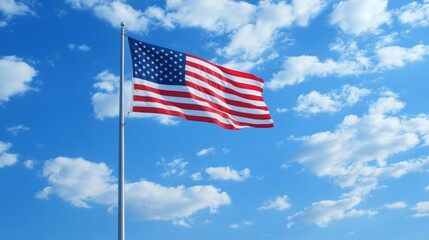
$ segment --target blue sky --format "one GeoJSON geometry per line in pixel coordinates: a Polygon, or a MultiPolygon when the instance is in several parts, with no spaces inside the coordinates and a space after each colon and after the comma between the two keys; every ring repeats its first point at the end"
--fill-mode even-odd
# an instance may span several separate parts
{"type": "MultiPolygon", "coordinates": [[[[125,131],[126,184],[126,239],[427,239],[429,219],[429,122],[427,70],[429,59],[429,1],[347,0],[276,1],[272,0],[248,1],[219,0],[215,1],[181,0],[151,1],[66,0],[62,1],[0,0],[0,237],[6,239],[117,239],[118,94],[120,37],[120,22],[125,22],[127,35],[150,43],[192,54],[225,66],[252,73],[265,80],[264,97],[275,124],[274,128],[227,131],[214,124],[187,121],[162,115],[127,115],[125,131]]],[[[130,105],[131,60],[126,44],[125,63],[126,106],[130,105]]]]}

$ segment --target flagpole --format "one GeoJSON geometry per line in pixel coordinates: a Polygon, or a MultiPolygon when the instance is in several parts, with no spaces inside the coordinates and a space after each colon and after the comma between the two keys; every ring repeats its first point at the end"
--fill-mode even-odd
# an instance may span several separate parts
{"type": "Polygon", "coordinates": [[[125,240],[125,214],[124,209],[125,211],[124,196],[124,96],[123,92],[124,78],[124,40],[125,36],[124,29],[125,25],[122,21],[121,26],[121,41],[120,64],[120,82],[119,105],[119,165],[118,172],[119,170],[118,197],[118,240],[125,240]]]}

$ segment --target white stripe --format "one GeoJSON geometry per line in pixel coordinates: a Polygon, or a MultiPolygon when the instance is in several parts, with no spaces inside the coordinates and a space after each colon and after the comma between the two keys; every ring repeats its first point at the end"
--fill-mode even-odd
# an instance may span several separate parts
{"type": "MultiPolygon", "coordinates": [[[[210,108],[216,109],[216,107],[211,106],[209,103],[189,98],[175,97],[168,96],[142,90],[135,90],[134,93],[135,96],[147,96],[152,97],[157,99],[169,101],[175,103],[181,103],[190,104],[209,107],[210,108]]],[[[228,108],[227,106],[228,109],[243,113],[250,113],[256,115],[269,115],[268,111],[260,110],[257,109],[255,110],[250,109],[246,108],[228,108]]],[[[232,118],[239,119],[237,118],[254,119],[241,116],[236,115],[232,113],[224,112],[226,111],[217,110],[223,112],[228,115],[232,118]]],[[[137,106],[139,101],[133,101],[135,102],[135,106],[137,106]]],[[[239,120],[242,121],[249,121],[247,120],[239,120]]]]}
{"type": "Polygon", "coordinates": [[[214,82],[226,88],[227,88],[231,89],[240,93],[252,95],[257,96],[261,96],[261,92],[255,90],[243,88],[241,87],[237,87],[219,78],[199,69],[190,66],[186,66],[185,69],[189,71],[202,76],[210,81],[214,82]]]}
{"type": "Polygon", "coordinates": [[[201,65],[210,69],[238,83],[244,83],[256,86],[262,89],[264,84],[263,83],[259,81],[232,75],[225,73],[218,68],[212,65],[200,60],[201,59],[194,58],[191,56],[186,56],[186,60],[190,62],[194,62],[195,63],[201,65]]]}

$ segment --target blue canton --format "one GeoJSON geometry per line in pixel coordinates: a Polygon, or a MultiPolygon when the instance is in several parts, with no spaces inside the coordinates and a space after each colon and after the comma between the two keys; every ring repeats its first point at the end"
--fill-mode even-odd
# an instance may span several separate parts
{"type": "Polygon", "coordinates": [[[185,67],[186,57],[184,53],[153,45],[136,40],[128,37],[133,66],[133,77],[146,80],[161,84],[176,85],[185,85],[185,67]]]}

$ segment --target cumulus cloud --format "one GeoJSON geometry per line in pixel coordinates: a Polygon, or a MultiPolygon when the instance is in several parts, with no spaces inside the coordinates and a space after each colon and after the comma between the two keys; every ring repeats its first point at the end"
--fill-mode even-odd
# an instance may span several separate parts
{"type": "Polygon", "coordinates": [[[209,175],[211,179],[218,180],[226,180],[239,181],[243,181],[248,178],[250,177],[250,169],[246,168],[240,171],[235,170],[230,168],[231,167],[210,167],[205,169],[205,172],[209,175]]]}
{"type": "Polygon", "coordinates": [[[333,75],[341,76],[354,75],[364,72],[367,67],[368,63],[366,59],[344,60],[335,61],[331,59],[328,59],[324,61],[320,61],[317,56],[310,56],[305,55],[301,56],[287,57],[283,64],[283,69],[273,75],[273,78],[268,82],[267,87],[274,90],[293,85],[303,82],[307,77],[323,77],[333,75]]]}
{"type": "Polygon", "coordinates": [[[358,35],[366,33],[374,33],[376,34],[380,32],[380,28],[382,25],[390,23],[391,19],[391,13],[387,10],[388,0],[380,0],[376,1],[370,0],[348,0],[340,2],[335,6],[330,19],[331,24],[336,25],[343,31],[354,35],[358,35]]]}
{"type": "Polygon", "coordinates": [[[370,90],[349,85],[344,85],[341,90],[334,90],[326,94],[322,94],[316,91],[312,91],[307,94],[302,94],[298,97],[296,107],[293,109],[298,113],[306,115],[308,114],[329,113],[334,113],[340,111],[343,107],[347,106],[351,106],[355,104],[363,97],[367,96],[370,92],[370,90]]]}
{"type": "Polygon", "coordinates": [[[293,223],[295,221],[318,225],[320,227],[325,227],[332,221],[346,218],[366,216],[370,217],[376,215],[378,212],[367,210],[359,210],[353,209],[363,200],[355,196],[350,198],[344,198],[335,201],[331,200],[325,200],[313,203],[311,206],[293,215],[288,217],[288,220],[293,223]]]}
{"type": "Polygon", "coordinates": [[[408,48],[395,45],[390,45],[394,43],[393,36],[390,35],[383,38],[371,48],[364,50],[360,50],[354,41],[347,43],[338,41],[330,46],[331,51],[337,52],[341,55],[337,60],[329,59],[322,61],[316,56],[310,56],[306,55],[286,57],[280,70],[274,73],[271,79],[267,84],[267,87],[273,90],[281,89],[281,88],[298,84],[310,78],[320,77],[335,76],[341,77],[348,76],[355,76],[367,73],[375,73],[384,71],[390,69],[403,67],[410,63],[421,61],[429,54],[429,47],[426,45],[418,44],[412,47],[408,48]]]}
{"type": "Polygon", "coordinates": [[[33,169],[35,164],[37,163],[33,160],[29,159],[29,160],[24,161],[24,164],[25,168],[29,169],[33,169]]]}
{"type": "MultiPolygon", "coordinates": [[[[225,192],[223,192],[211,185],[198,185],[190,187],[186,187],[182,185],[175,187],[168,187],[152,182],[143,180],[136,182],[129,182],[125,184],[125,202],[130,215],[138,219],[145,220],[160,220],[178,222],[184,222],[191,216],[197,212],[204,209],[209,209],[213,214],[220,207],[231,203],[229,195],[225,192]]],[[[96,163],[80,158],[58,157],[54,159],[46,161],[43,170],[43,177],[48,181],[48,186],[36,193],[36,197],[40,199],[46,199],[54,195],[70,203],[74,206],[87,208],[94,204],[105,205],[109,207],[117,206],[117,188],[116,179],[111,175],[112,170],[103,163],[96,163]]]]}
{"type": "Polygon", "coordinates": [[[414,217],[428,217],[429,215],[429,201],[425,201],[423,202],[419,202],[413,207],[410,209],[412,210],[416,213],[411,216],[414,217]]]}
{"type": "Polygon", "coordinates": [[[201,181],[202,179],[202,174],[199,172],[197,172],[190,175],[190,176],[192,180],[197,181],[201,181]]]}
{"type": "MultiPolygon", "coordinates": [[[[429,124],[429,115],[422,114],[412,117],[401,115],[397,116],[406,104],[398,100],[398,96],[391,92],[383,92],[379,99],[370,105],[368,113],[360,117],[353,115],[347,115],[334,131],[325,131],[302,137],[291,137],[290,140],[301,142],[301,148],[296,160],[313,173],[320,177],[327,177],[342,188],[350,189],[350,192],[344,193],[339,200],[331,200],[316,202],[311,206],[296,214],[291,216],[291,221],[298,220],[308,223],[316,224],[322,227],[327,225],[332,221],[352,216],[369,215],[375,214],[375,212],[366,210],[355,210],[370,192],[380,187],[379,183],[380,179],[391,178],[398,178],[413,172],[429,172],[429,156],[390,163],[389,158],[395,154],[408,151],[418,146],[424,146],[428,144],[429,124]]],[[[397,207],[402,203],[396,203],[388,206],[397,207]]]]}
{"type": "Polygon", "coordinates": [[[402,209],[408,206],[407,205],[406,203],[402,201],[397,201],[399,202],[388,203],[384,205],[385,208],[390,209],[402,209]]]}
{"type": "Polygon", "coordinates": [[[33,80],[33,78],[37,75],[37,71],[31,66],[22,59],[16,56],[12,55],[10,56],[6,56],[0,57],[0,103],[4,101],[8,101],[12,96],[19,95],[23,94],[31,89],[30,84],[33,80]]]}
{"type": "Polygon", "coordinates": [[[376,54],[379,62],[378,67],[381,68],[385,68],[389,69],[401,67],[405,66],[405,64],[410,62],[422,61],[425,56],[429,54],[429,46],[420,44],[418,44],[411,48],[406,48],[398,46],[388,46],[377,49],[376,54]]]}
{"type": "Polygon", "coordinates": [[[0,2],[0,13],[7,19],[5,20],[1,20],[0,18],[0,27],[4,27],[8,25],[7,21],[16,16],[33,15],[35,14],[33,10],[29,9],[31,8],[25,4],[20,2],[16,2],[15,0],[3,0],[1,1],[0,2]]]}
{"type": "MultiPolygon", "coordinates": [[[[367,164],[375,161],[378,166],[382,167],[386,166],[386,160],[394,154],[408,150],[423,142],[425,144],[427,133],[428,116],[419,116],[412,118],[390,116],[391,114],[399,112],[406,104],[398,100],[396,96],[388,95],[381,97],[369,107],[369,113],[361,117],[354,115],[349,115],[345,117],[343,121],[334,132],[326,131],[295,139],[296,140],[303,143],[303,147],[309,152],[303,152],[298,158],[299,162],[307,166],[319,176],[346,176],[350,169],[356,170],[359,166],[363,172],[367,164]],[[413,126],[418,127],[413,130],[413,126]]],[[[353,181],[345,185],[353,184],[353,181]]]]}
{"type": "Polygon", "coordinates": [[[93,9],[95,14],[97,17],[110,23],[114,27],[119,27],[119,23],[124,22],[126,23],[126,27],[128,31],[139,32],[143,32],[147,29],[148,25],[148,20],[143,12],[139,10],[135,9],[131,6],[127,4],[120,1],[115,1],[111,2],[107,2],[102,4],[95,5],[93,9]]]}
{"type": "MultiPolygon", "coordinates": [[[[108,117],[113,117],[118,116],[119,112],[119,76],[117,76],[107,70],[103,70],[103,71],[96,75],[95,78],[98,82],[97,82],[92,86],[98,91],[93,94],[91,99],[92,101],[93,108],[97,118],[101,120],[108,117]]],[[[124,101],[126,101],[123,106],[130,106],[131,88],[131,84],[128,80],[124,85],[124,101]]]]}
{"type": "Polygon", "coordinates": [[[249,22],[253,14],[256,10],[256,6],[246,2],[242,1],[223,0],[213,1],[185,0],[168,0],[166,4],[166,15],[161,21],[167,21],[166,25],[177,24],[186,27],[198,27],[210,31],[218,33],[229,32],[249,22]]]}
{"type": "Polygon", "coordinates": [[[254,15],[254,21],[244,24],[238,28],[232,33],[230,42],[227,46],[218,50],[218,54],[224,54],[231,57],[233,56],[244,60],[255,59],[259,58],[264,53],[273,46],[274,42],[279,36],[279,29],[291,27],[294,24],[304,27],[308,25],[310,20],[316,17],[321,12],[325,5],[325,1],[318,0],[304,1],[293,0],[290,5],[285,1],[273,2],[269,0],[259,2],[257,9],[254,15]],[[256,38],[253,36],[259,36],[256,38]]]}
{"type": "Polygon", "coordinates": [[[127,31],[136,32],[143,32],[147,29],[149,21],[143,11],[134,8],[130,5],[122,1],[117,0],[113,1],[97,0],[66,0],[66,3],[69,3],[73,8],[83,10],[92,10],[95,16],[104,21],[110,23],[112,27],[119,28],[121,22],[125,22],[126,24],[127,31]]]}
{"type": "Polygon", "coordinates": [[[105,2],[105,0],[66,0],[64,1],[72,6],[72,7],[77,9],[88,8],[95,6],[97,4],[99,4],[105,2]]]}
{"type": "Polygon", "coordinates": [[[204,156],[210,154],[214,154],[215,152],[215,148],[213,147],[208,147],[210,148],[203,149],[198,152],[197,151],[197,156],[204,156]]]}
{"type": "Polygon", "coordinates": [[[91,9],[98,18],[110,23],[114,27],[118,27],[121,21],[126,22],[127,31],[143,32],[152,26],[161,26],[168,29],[179,27],[199,28],[214,34],[227,34],[230,42],[224,47],[217,48],[217,53],[221,56],[229,58],[233,57],[237,60],[231,61],[227,65],[241,66],[240,70],[247,70],[255,66],[255,59],[266,61],[261,55],[269,51],[277,38],[281,35],[280,30],[294,25],[307,27],[310,21],[319,15],[326,5],[326,0],[312,0],[306,1],[292,0],[290,4],[286,1],[261,0],[256,4],[252,4],[245,1],[221,0],[215,1],[181,0],[167,0],[164,8],[157,6],[149,6],[145,9],[139,10],[122,1],[82,0],[66,0],[75,9],[91,9]]]}
{"type": "Polygon", "coordinates": [[[187,218],[196,213],[197,211],[208,208],[214,214],[221,205],[229,205],[231,201],[227,193],[223,192],[211,185],[204,186],[200,185],[190,187],[186,187],[182,185],[175,187],[167,187],[154,183],[146,181],[141,181],[139,182],[127,184],[126,196],[127,198],[126,202],[129,210],[135,213],[139,219],[162,220],[171,220],[187,218]]]}
{"type": "Polygon", "coordinates": [[[284,211],[288,209],[292,206],[287,195],[282,195],[284,196],[277,196],[274,200],[270,200],[263,203],[258,209],[263,210],[269,210],[273,209],[279,211],[284,211]]]}
{"type": "Polygon", "coordinates": [[[43,176],[47,181],[49,185],[35,195],[36,197],[42,199],[47,199],[51,195],[56,195],[68,202],[77,207],[89,207],[89,202],[92,202],[102,204],[110,204],[114,203],[114,198],[106,196],[106,194],[116,191],[114,184],[115,180],[111,175],[112,170],[107,167],[104,163],[94,163],[81,158],[76,158],[58,157],[56,158],[45,162],[43,170],[43,176]]]}
{"type": "Polygon", "coordinates": [[[428,0],[424,0],[423,3],[412,2],[403,6],[395,12],[398,18],[401,23],[410,25],[414,27],[424,27],[429,25],[429,2],[428,0]]]}
{"type": "Polygon", "coordinates": [[[11,166],[17,163],[18,161],[18,156],[19,155],[15,154],[8,153],[8,151],[11,147],[12,145],[9,143],[4,142],[0,141],[0,169],[9,166],[11,166]]]}

